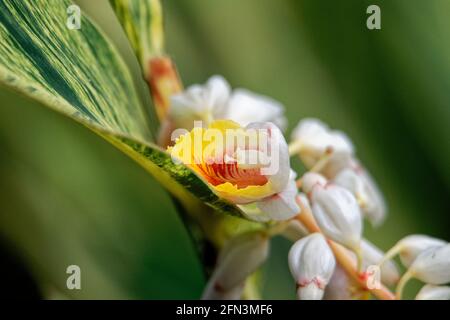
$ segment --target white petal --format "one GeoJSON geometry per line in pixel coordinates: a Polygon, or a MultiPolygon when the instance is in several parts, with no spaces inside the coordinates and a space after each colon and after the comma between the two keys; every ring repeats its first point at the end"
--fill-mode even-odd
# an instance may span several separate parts
{"type": "Polygon", "coordinates": [[[305,193],[309,193],[313,191],[314,187],[318,186],[319,187],[324,187],[327,183],[327,181],[325,177],[324,177],[320,174],[312,172],[306,172],[302,177],[302,181],[301,185],[302,189],[305,193]]]}
{"type": "Polygon", "coordinates": [[[359,169],[351,168],[346,168],[340,171],[333,180],[334,183],[347,189],[356,197],[361,208],[362,213],[369,219],[374,226],[379,226],[384,220],[386,213],[386,206],[382,195],[372,177],[361,167],[359,169]]]}
{"type": "Polygon", "coordinates": [[[315,119],[303,119],[292,132],[292,140],[301,143],[301,147],[299,155],[302,160],[307,167],[311,168],[328,150],[332,151],[334,155],[344,154],[345,155],[352,155],[354,152],[354,148],[349,138],[342,132],[334,130],[330,130],[328,126],[319,120],[315,119]]]}
{"type": "Polygon", "coordinates": [[[314,188],[311,198],[313,215],[320,228],[325,235],[335,241],[353,250],[359,249],[362,232],[362,222],[360,210],[354,196],[347,190],[341,187],[333,185],[329,185],[324,188],[314,188]]]}
{"type": "Polygon", "coordinates": [[[298,287],[297,292],[297,296],[298,300],[320,300],[323,298],[324,294],[324,290],[320,288],[313,282],[311,282],[311,283],[303,287],[298,287]]]}
{"type": "Polygon", "coordinates": [[[448,286],[444,286],[424,285],[417,295],[415,299],[416,300],[450,300],[450,287],[448,286]]]}
{"type": "Polygon", "coordinates": [[[193,129],[194,121],[201,120],[205,122],[204,125],[206,126],[219,115],[223,113],[228,101],[230,93],[230,88],[225,79],[219,76],[212,76],[205,85],[192,85],[184,91],[170,97],[171,104],[169,110],[169,116],[176,128],[183,128],[189,130],[193,129]]]}
{"type": "Polygon", "coordinates": [[[289,266],[291,273],[299,287],[307,287],[310,283],[314,283],[319,288],[323,290],[331,278],[336,264],[335,258],[324,237],[319,233],[314,233],[297,241],[290,249],[288,257],[289,266]]]}
{"type": "Polygon", "coordinates": [[[272,122],[278,126],[282,130],[284,130],[286,125],[286,120],[284,117],[284,106],[280,103],[268,97],[256,94],[244,89],[235,89],[228,103],[227,110],[224,116],[227,119],[233,120],[242,126],[246,126],[252,122],[272,122]]]}
{"type": "MultiPolygon", "coordinates": [[[[366,269],[370,266],[378,264],[382,259],[385,253],[377,247],[366,239],[362,239],[361,243],[361,247],[363,256],[363,268],[366,269]]],[[[397,283],[400,277],[398,269],[395,263],[391,259],[381,266],[381,279],[384,284],[389,285],[393,285],[397,283]]]]}
{"type": "Polygon", "coordinates": [[[203,299],[208,299],[217,298],[217,296],[230,294],[234,295],[236,288],[239,288],[248,276],[259,268],[263,262],[267,259],[269,250],[269,242],[266,236],[257,232],[243,234],[231,239],[225,246],[220,253],[217,264],[203,294],[203,299]]]}
{"type": "Polygon", "coordinates": [[[229,83],[221,76],[216,75],[211,77],[206,84],[205,97],[204,97],[207,103],[211,108],[215,119],[218,119],[219,116],[225,112],[227,104],[229,100],[230,96],[230,91],[231,91],[229,83]]]}
{"type": "Polygon", "coordinates": [[[352,300],[351,288],[352,284],[347,274],[340,265],[336,265],[335,270],[330,280],[330,281],[326,287],[324,295],[324,300],[352,300]]]}
{"type": "Polygon", "coordinates": [[[296,184],[295,179],[290,179],[289,183],[283,191],[277,194],[256,203],[258,207],[264,215],[268,216],[271,220],[287,220],[295,216],[300,213],[300,209],[296,201],[296,197],[298,193],[296,184]]]}
{"type": "Polygon", "coordinates": [[[320,173],[324,175],[327,179],[332,179],[342,170],[349,167],[352,167],[354,163],[354,159],[353,154],[347,153],[333,153],[330,159],[326,164],[322,170],[320,170],[320,173]]]}
{"type": "Polygon", "coordinates": [[[409,269],[413,276],[426,283],[436,285],[441,285],[450,282],[450,243],[440,247],[435,247],[428,249],[417,256],[417,257],[411,265],[409,269]]]}
{"type": "Polygon", "coordinates": [[[323,122],[318,119],[311,118],[307,118],[300,121],[294,129],[292,133],[292,140],[303,140],[307,138],[313,139],[316,136],[321,136],[326,134],[328,130],[328,126],[323,122]]]}
{"type": "Polygon", "coordinates": [[[280,192],[284,190],[289,180],[291,170],[290,167],[290,158],[286,141],[282,133],[278,127],[272,123],[268,122],[261,123],[257,122],[249,124],[246,128],[246,130],[252,129],[257,130],[262,130],[261,132],[266,132],[268,136],[267,146],[259,145],[259,150],[263,149],[269,157],[270,165],[261,168],[261,173],[267,176],[275,191],[280,192]]]}
{"type": "Polygon", "coordinates": [[[445,245],[447,242],[440,239],[435,238],[425,235],[411,235],[403,238],[394,246],[394,250],[398,250],[400,254],[400,258],[402,263],[405,267],[409,267],[420,253],[430,248],[441,246],[445,245]]]}

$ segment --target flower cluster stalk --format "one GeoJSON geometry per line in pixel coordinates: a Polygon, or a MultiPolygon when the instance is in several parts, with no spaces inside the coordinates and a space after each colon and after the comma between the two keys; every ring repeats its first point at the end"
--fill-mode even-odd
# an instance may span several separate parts
{"type": "MultiPolygon", "coordinates": [[[[354,281],[360,285],[362,289],[369,291],[373,295],[377,298],[381,300],[395,300],[396,298],[394,294],[387,288],[383,285],[380,286],[380,288],[369,289],[366,284],[366,276],[362,273],[358,272],[357,266],[354,261],[349,255],[347,251],[340,245],[330,240],[328,240],[330,247],[332,250],[338,263],[354,281]]],[[[308,208],[300,201],[298,203],[301,208],[301,213],[294,218],[299,221],[307,228],[309,232],[321,232],[308,208]]]]}

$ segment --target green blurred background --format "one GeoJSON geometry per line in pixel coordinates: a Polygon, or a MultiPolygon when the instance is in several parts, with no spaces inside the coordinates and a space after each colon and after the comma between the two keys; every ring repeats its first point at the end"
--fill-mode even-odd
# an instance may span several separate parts
{"type": "MultiPolygon", "coordinates": [[[[167,49],[176,62],[185,84],[202,83],[213,74],[223,74],[234,87],[244,87],[270,96],[285,104],[291,130],[302,117],[319,117],[334,127],[346,131],[355,143],[359,157],[373,174],[384,192],[389,206],[389,215],[384,225],[376,231],[366,224],[365,236],[386,250],[403,236],[413,233],[423,233],[449,240],[450,134],[450,0],[388,0],[384,1],[334,0],[180,0],[164,1],[167,49]],[[366,29],[366,9],[372,3],[381,7],[382,30],[366,29]]],[[[149,299],[198,298],[205,281],[193,247],[169,197],[140,167],[83,127],[10,92],[0,90],[0,243],[1,271],[6,279],[2,292],[5,297],[83,298],[88,299],[131,298],[149,299]],[[82,275],[82,290],[66,290],[66,267],[72,264],[80,265],[82,275]]],[[[290,244],[284,239],[274,239],[270,260],[264,269],[264,298],[294,298],[294,286],[288,271],[286,257],[290,244]]],[[[80,1],[83,6],[116,41],[130,65],[135,66],[117,23],[102,1],[80,1]]],[[[420,284],[416,282],[408,286],[407,297],[413,297],[420,284]]],[[[144,90],[141,99],[149,99],[144,90]]],[[[295,161],[295,167],[301,170],[300,164],[295,161]]]]}

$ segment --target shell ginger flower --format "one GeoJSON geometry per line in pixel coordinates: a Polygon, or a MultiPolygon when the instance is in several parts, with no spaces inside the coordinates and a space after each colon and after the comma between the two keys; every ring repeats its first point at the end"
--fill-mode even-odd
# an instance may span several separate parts
{"type": "Polygon", "coordinates": [[[244,128],[230,120],[219,120],[211,123],[208,128],[196,127],[191,131],[180,136],[173,147],[168,148],[175,161],[180,161],[189,167],[208,183],[213,191],[220,197],[240,206],[253,220],[283,220],[288,219],[298,214],[300,210],[295,200],[297,193],[295,185],[295,175],[290,168],[290,163],[287,144],[279,128],[270,122],[262,123],[252,123],[244,128]]]}

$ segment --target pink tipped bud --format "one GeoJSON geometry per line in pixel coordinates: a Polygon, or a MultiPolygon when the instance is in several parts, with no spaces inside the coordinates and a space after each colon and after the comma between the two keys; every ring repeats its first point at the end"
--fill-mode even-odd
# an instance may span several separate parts
{"type": "Polygon", "coordinates": [[[450,287],[448,286],[443,286],[425,285],[419,292],[416,297],[415,300],[450,300],[450,287]]]}
{"type": "Polygon", "coordinates": [[[305,193],[308,193],[312,192],[315,187],[324,187],[327,183],[327,182],[326,178],[321,175],[317,173],[307,172],[309,173],[304,174],[301,181],[302,181],[302,188],[305,193]]]}
{"type": "Polygon", "coordinates": [[[324,237],[319,233],[314,233],[296,242],[291,249],[288,256],[290,270],[298,286],[297,293],[299,299],[308,300],[318,300],[322,298],[326,286],[330,280],[336,265],[335,258],[324,237]]]}
{"type": "Polygon", "coordinates": [[[441,285],[450,282],[450,243],[443,246],[430,248],[418,255],[408,270],[408,273],[412,276],[426,283],[436,285],[441,285]]]}

